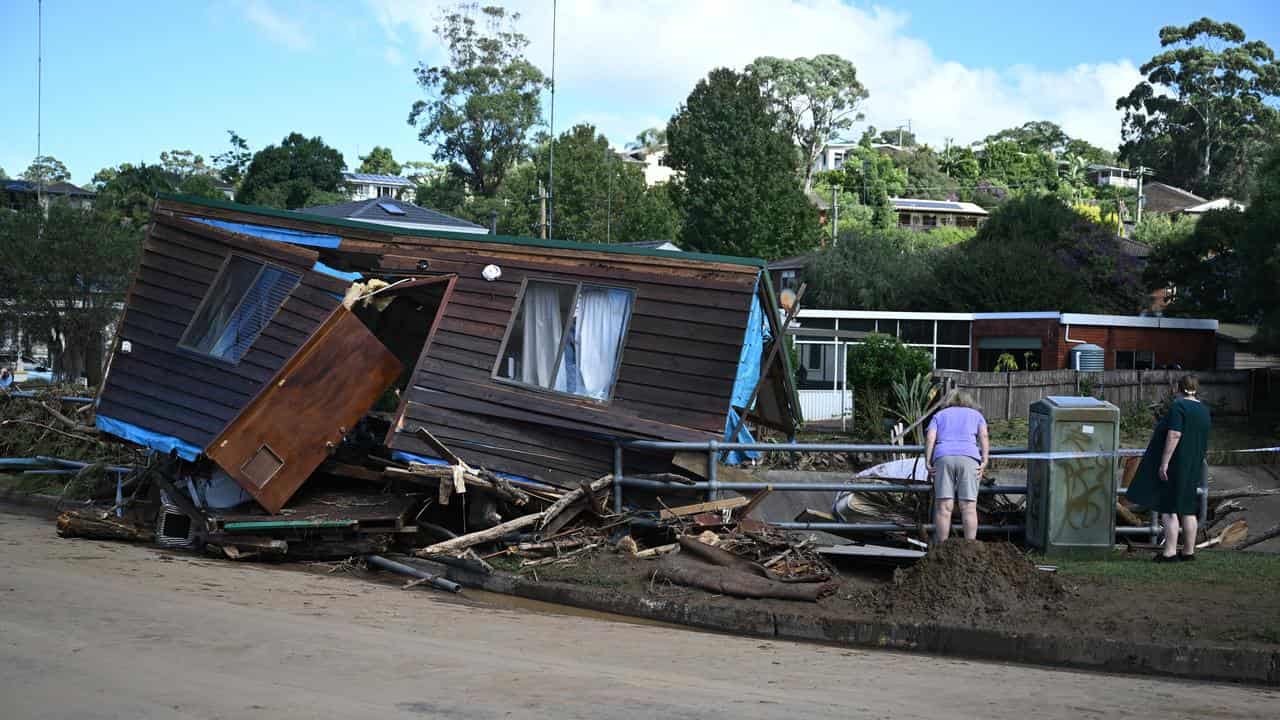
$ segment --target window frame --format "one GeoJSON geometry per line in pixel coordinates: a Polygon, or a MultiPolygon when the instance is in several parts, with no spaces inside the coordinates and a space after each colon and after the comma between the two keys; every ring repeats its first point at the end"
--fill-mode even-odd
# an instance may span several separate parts
{"type": "MultiPolygon", "coordinates": [[[[237,252],[229,252],[205,292],[199,304],[188,321],[176,345],[179,351],[193,358],[229,367],[238,367],[251,350],[297,288],[301,284],[302,276],[299,272],[248,254],[237,252]],[[247,288],[252,290],[268,267],[298,277],[288,293],[250,343],[244,354],[234,360],[217,356],[197,349],[188,344],[188,337],[192,330],[194,321],[201,315],[212,298],[212,291],[236,257],[258,264],[258,269],[247,288]]],[[[246,290],[239,298],[232,310],[231,317],[236,317],[250,293],[246,290]]]]}
{"type": "MultiPolygon", "coordinates": [[[[606,406],[612,403],[618,382],[623,357],[638,294],[633,287],[578,280],[567,280],[544,277],[524,276],[511,311],[511,315],[504,332],[490,377],[495,382],[535,392],[606,406]],[[620,332],[618,350],[608,394],[603,398],[595,398],[590,396],[527,383],[521,380],[498,375],[507,353],[508,344],[524,302],[526,291],[530,282],[574,287],[574,292],[571,301],[568,318],[570,322],[576,320],[576,310],[584,286],[624,291],[630,294],[631,302],[620,332]]],[[[558,374],[564,359],[565,352],[571,333],[562,332],[555,365],[551,374],[553,381],[558,374]]]]}

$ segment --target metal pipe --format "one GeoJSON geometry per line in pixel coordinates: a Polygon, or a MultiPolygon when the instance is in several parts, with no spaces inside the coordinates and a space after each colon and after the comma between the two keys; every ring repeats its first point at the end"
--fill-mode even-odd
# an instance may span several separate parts
{"type": "MultiPolygon", "coordinates": [[[[47,456],[38,456],[35,458],[48,464],[56,464],[64,467],[80,469],[87,467],[93,463],[58,458],[47,456]]],[[[137,469],[133,467],[113,466],[106,466],[104,469],[111,472],[131,472],[137,469]]]]}
{"type": "MultiPolygon", "coordinates": [[[[900,484],[880,483],[843,483],[837,482],[821,483],[718,482],[714,486],[716,490],[756,491],[768,488],[780,492],[806,491],[859,492],[889,492],[922,493],[932,492],[934,485],[927,483],[904,483],[900,484]]],[[[631,487],[660,490],[707,490],[712,488],[711,483],[706,481],[684,483],[638,478],[625,478],[623,484],[631,487]]],[[[995,485],[979,487],[979,492],[985,494],[1026,494],[1027,490],[1025,485],[995,485]]]]}
{"type": "MultiPolygon", "coordinates": [[[[70,396],[59,396],[50,398],[62,402],[87,403],[92,403],[96,400],[90,397],[70,396]]],[[[38,394],[32,391],[23,391],[19,390],[8,393],[9,397],[28,399],[40,397],[38,394]]]]}
{"type": "Polygon", "coordinates": [[[462,588],[459,584],[420,569],[376,555],[367,555],[365,559],[369,565],[385,570],[427,581],[427,583],[439,589],[455,593],[460,592],[462,588]]]}
{"type": "MultiPolygon", "coordinates": [[[[935,528],[933,523],[919,524],[871,523],[805,522],[770,522],[770,526],[791,530],[836,531],[869,532],[915,531],[920,530],[931,531],[935,528]]],[[[1024,525],[991,525],[978,525],[978,531],[986,533],[1018,533],[1026,531],[1024,525]]]]}
{"type": "Polygon", "coordinates": [[[707,471],[708,501],[715,501],[717,497],[719,450],[720,446],[719,442],[713,439],[707,443],[707,471]]]}
{"type": "Polygon", "coordinates": [[[614,511],[618,514],[622,514],[623,510],[623,485],[624,481],[623,464],[623,452],[622,447],[616,440],[613,444],[613,468],[614,478],[613,489],[614,511]]]}
{"type": "MultiPolygon", "coordinates": [[[[923,453],[924,445],[854,444],[791,443],[738,443],[720,442],[713,440],[704,443],[639,440],[621,440],[620,443],[629,448],[645,450],[707,451],[713,441],[718,451],[765,451],[788,452],[853,452],[895,454],[914,454],[923,453]]],[[[1001,447],[991,449],[991,455],[1026,453],[1030,451],[1025,447],[1001,447]]]]}

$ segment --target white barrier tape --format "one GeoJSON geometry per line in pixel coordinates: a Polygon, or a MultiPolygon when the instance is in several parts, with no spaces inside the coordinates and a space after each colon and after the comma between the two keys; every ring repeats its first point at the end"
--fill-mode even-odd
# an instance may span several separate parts
{"type": "MultiPolygon", "coordinates": [[[[1086,451],[1072,452],[1068,451],[1029,453],[1016,453],[993,455],[992,460],[1004,460],[1008,459],[1027,460],[1044,460],[1049,461],[1109,457],[1124,457],[1141,456],[1145,454],[1145,449],[1130,448],[1113,451],[1086,451]]],[[[1217,453],[1280,453],[1280,446],[1272,447],[1233,450],[1211,451],[1217,453]]]]}

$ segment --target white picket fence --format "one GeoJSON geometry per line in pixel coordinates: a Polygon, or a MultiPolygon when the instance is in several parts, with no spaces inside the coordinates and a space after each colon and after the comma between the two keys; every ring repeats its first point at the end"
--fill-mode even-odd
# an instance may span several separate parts
{"type": "Polygon", "coordinates": [[[806,422],[829,420],[838,420],[844,417],[851,417],[853,413],[853,402],[852,391],[841,391],[832,389],[806,390],[802,389],[798,391],[803,416],[806,422]]]}

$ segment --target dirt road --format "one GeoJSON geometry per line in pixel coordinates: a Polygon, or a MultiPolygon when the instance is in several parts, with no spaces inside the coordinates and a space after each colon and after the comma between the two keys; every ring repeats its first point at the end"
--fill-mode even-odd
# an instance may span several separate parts
{"type": "Polygon", "coordinates": [[[4,718],[394,718],[732,718],[906,718],[1274,717],[1280,691],[1051,670],[712,635],[594,618],[487,606],[486,600],[457,600],[423,589],[408,591],[355,578],[209,560],[122,544],[57,539],[48,521],[0,513],[0,705],[4,718]]]}

